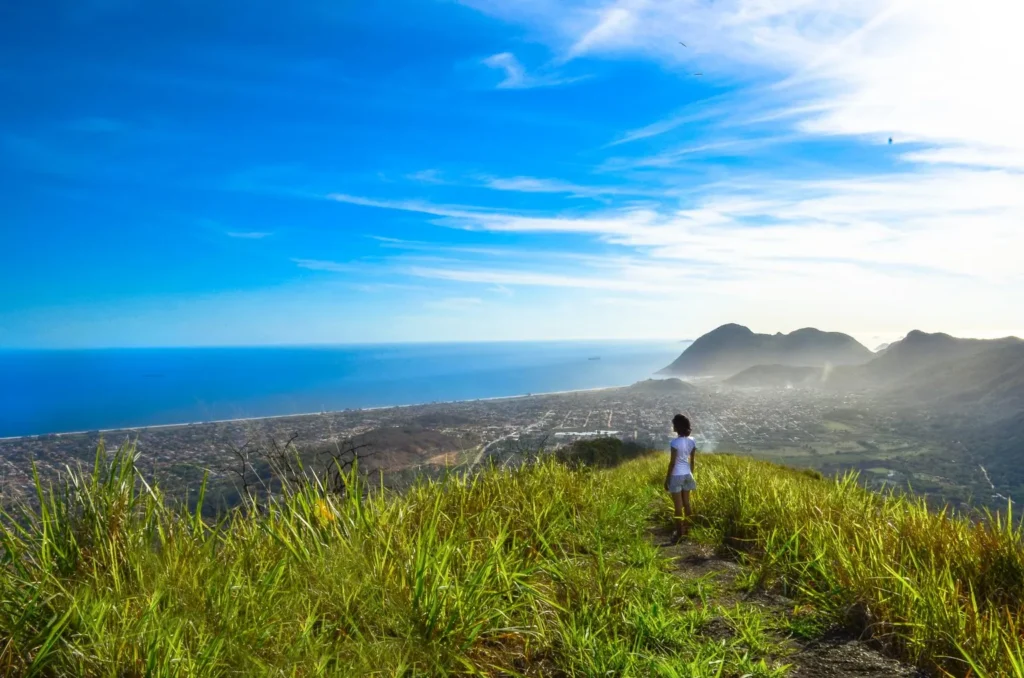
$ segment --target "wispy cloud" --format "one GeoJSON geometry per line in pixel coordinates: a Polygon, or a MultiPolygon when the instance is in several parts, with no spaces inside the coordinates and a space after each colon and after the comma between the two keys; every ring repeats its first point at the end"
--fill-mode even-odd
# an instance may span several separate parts
{"type": "Polygon", "coordinates": [[[613,3],[608,6],[593,12],[596,19],[593,26],[587,29],[572,45],[568,51],[566,59],[578,57],[592,51],[612,49],[628,45],[626,41],[636,29],[639,20],[638,13],[629,7],[629,3],[613,3]]]}
{"type": "MultiPolygon", "coordinates": [[[[398,283],[374,282],[372,283],[358,283],[352,286],[358,291],[372,294],[384,292],[403,291],[413,291],[420,292],[424,290],[423,285],[418,285],[398,283]]],[[[342,266],[339,263],[338,267],[342,266]]]]}
{"type": "MultiPolygon", "coordinates": [[[[612,197],[647,197],[664,198],[676,195],[682,190],[682,186],[661,184],[653,185],[642,185],[619,181],[615,183],[579,183],[553,178],[526,176],[513,176],[505,177],[479,173],[463,175],[442,175],[438,170],[427,170],[407,175],[410,180],[417,183],[467,188],[484,188],[496,191],[507,192],[563,195],[573,198],[588,198],[606,202],[612,197]]],[[[333,200],[368,206],[386,206],[394,208],[401,204],[415,211],[436,210],[439,216],[450,216],[454,213],[480,208],[430,206],[414,201],[389,202],[336,193],[329,196],[333,200]]],[[[658,156],[636,159],[611,159],[604,165],[618,169],[626,167],[657,166],[669,166],[672,162],[659,160],[658,156]]],[[[742,144],[750,148],[754,147],[753,143],[744,141],[742,144]]],[[[679,149],[676,154],[683,155],[686,151],[679,149]]],[[[729,146],[727,142],[721,142],[722,147],[729,146]]],[[[738,146],[741,142],[732,142],[738,146]]]]}
{"type": "Polygon", "coordinates": [[[535,73],[529,74],[513,53],[503,52],[491,56],[483,60],[483,64],[491,68],[504,71],[505,77],[497,86],[498,89],[524,89],[565,85],[582,80],[584,77],[567,77],[554,73],[541,74],[535,73]]]}
{"type": "Polygon", "coordinates": [[[415,200],[381,200],[339,193],[331,193],[326,196],[328,200],[362,206],[430,214],[437,216],[459,218],[472,216],[476,213],[457,206],[441,206],[415,200]]]}
{"type": "Polygon", "coordinates": [[[648,168],[670,168],[678,166],[682,162],[691,162],[695,160],[706,160],[710,158],[726,158],[744,156],[769,147],[793,141],[798,137],[791,135],[776,135],[774,136],[753,136],[749,138],[724,138],[706,142],[685,144],[655,153],[636,157],[611,157],[602,164],[601,169],[608,171],[617,171],[648,168]]]}
{"type": "MultiPolygon", "coordinates": [[[[880,329],[906,328],[907,322],[936,329],[948,328],[948,309],[957,307],[957,322],[982,332],[997,317],[1024,303],[1024,279],[1017,253],[1024,250],[1024,172],[942,164],[916,174],[893,172],[834,179],[774,180],[756,174],[738,177],[727,184],[709,184],[677,206],[623,207],[540,215],[462,206],[456,209],[417,201],[371,199],[347,195],[347,202],[445,217],[442,225],[475,232],[474,240],[489,232],[527,236],[536,250],[510,246],[506,235],[486,245],[446,245],[435,242],[380,241],[383,248],[395,251],[358,266],[361,274],[392,280],[419,279],[467,290],[513,291],[593,302],[601,298],[616,299],[626,317],[680,304],[703,325],[741,318],[770,327],[795,327],[808,322],[853,331],[868,320],[880,329]]],[[[302,260],[299,265],[317,270],[351,273],[354,264],[302,260]]]]}
{"type": "MultiPolygon", "coordinates": [[[[383,248],[408,253],[423,253],[415,256],[430,257],[465,257],[514,260],[532,262],[536,264],[554,264],[561,267],[577,265],[617,267],[639,261],[626,256],[614,256],[607,254],[590,254],[563,249],[549,248],[529,248],[506,246],[455,245],[442,242],[411,241],[377,236],[369,236],[379,242],[383,248]]],[[[497,288],[493,291],[503,291],[497,288]]]]}
{"type": "MultiPolygon", "coordinates": [[[[451,216],[446,225],[475,230],[516,233],[584,235],[632,251],[643,260],[679,260],[695,271],[704,266],[757,275],[818,275],[837,262],[876,271],[879,266],[889,267],[895,276],[958,276],[994,280],[1021,279],[1016,252],[1024,251],[1024,174],[947,168],[925,174],[895,174],[839,180],[761,182],[746,190],[740,185],[728,194],[712,191],[680,210],[630,209],[599,211],[579,216],[532,216],[505,212],[458,210],[418,205],[416,211],[451,216]]],[[[505,277],[468,273],[474,281],[498,284],[569,285],[563,276],[537,275],[505,277]]],[[[411,209],[410,203],[398,202],[392,208],[411,209]]]]}
{"type": "MultiPolygon", "coordinates": [[[[599,58],[645,59],[682,74],[698,70],[723,94],[704,99],[613,137],[606,148],[621,156],[598,159],[598,170],[638,186],[650,172],[699,168],[692,192],[680,196],[675,210],[667,200],[649,206],[539,215],[489,213],[448,219],[447,224],[501,232],[571,235],[622,248],[660,272],[676,265],[734,272],[730,281],[703,292],[717,295],[733,286],[748,309],[754,299],[785,298],[787,306],[821,313],[833,303],[877,315],[879,297],[906,309],[940,318],[943,305],[975,313],[980,298],[1024,304],[1024,273],[1011,252],[1024,251],[1024,112],[1015,83],[1024,68],[1016,27],[1024,23],[1024,5],[988,0],[973,4],[955,0],[841,0],[824,5],[804,0],[568,0],[461,0],[479,10],[526,28],[531,38],[548,45],[557,64],[599,58]],[[803,157],[785,150],[839,142],[854,156],[803,157]],[[724,176],[714,174],[715,158],[739,157],[724,176]],[[759,155],[769,172],[746,160],[759,155]]],[[[510,181],[510,188],[555,192],[561,185],[510,181]]]]}
{"type": "Polygon", "coordinates": [[[641,140],[649,140],[674,132],[695,132],[703,135],[725,133],[736,134],[741,131],[750,130],[755,132],[779,134],[779,125],[788,124],[828,109],[821,103],[809,103],[795,104],[794,99],[781,93],[773,81],[766,84],[744,86],[719,94],[694,101],[664,117],[641,127],[629,130],[609,143],[608,148],[641,140]]]}
{"type": "Polygon", "coordinates": [[[502,295],[508,297],[514,296],[514,291],[506,286],[498,284],[487,289],[494,293],[502,295]]]}
{"type": "Polygon", "coordinates": [[[1006,148],[984,148],[976,146],[949,146],[951,147],[926,149],[911,151],[902,154],[901,158],[908,162],[920,164],[969,166],[994,169],[1001,168],[1024,170],[1024,149],[1006,148]]]}
{"type": "Polygon", "coordinates": [[[719,118],[725,112],[703,101],[697,105],[691,106],[681,112],[666,118],[633,130],[629,130],[620,137],[608,145],[613,146],[658,136],[674,130],[689,123],[702,122],[719,118]]]}
{"type": "Polygon", "coordinates": [[[643,186],[630,185],[621,183],[600,185],[594,184],[587,185],[553,179],[524,176],[512,177],[484,177],[482,186],[497,191],[528,193],[559,194],[580,198],[598,198],[610,196],[648,196],[655,195],[663,197],[671,192],[665,189],[653,190],[643,186]]]}
{"type": "Polygon", "coordinates": [[[256,231],[227,231],[226,235],[231,238],[257,240],[263,239],[274,235],[270,232],[256,231]]]}
{"type": "Polygon", "coordinates": [[[483,300],[477,297],[450,297],[428,302],[424,306],[436,310],[461,312],[476,309],[482,305],[483,300]]]}
{"type": "MultiPolygon", "coordinates": [[[[555,180],[521,176],[507,178],[495,177],[485,179],[485,186],[492,189],[504,191],[547,193],[559,193],[578,194],[589,191],[589,189],[575,184],[555,180]]],[[[609,187],[610,190],[615,190],[615,187],[609,187]]]]}
{"type": "Polygon", "coordinates": [[[418,277],[455,282],[528,287],[565,288],[592,290],[607,290],[649,292],[664,292],[665,286],[654,281],[616,277],[607,277],[550,273],[518,269],[503,269],[474,267],[452,268],[420,266],[411,266],[404,270],[405,274],[418,277]]]}
{"type": "Polygon", "coordinates": [[[407,178],[413,181],[428,184],[444,184],[448,182],[443,177],[441,171],[437,169],[425,169],[405,175],[407,178]]]}
{"type": "Polygon", "coordinates": [[[291,260],[300,268],[314,271],[335,272],[333,273],[351,272],[359,268],[348,263],[325,260],[294,258],[291,260]]]}
{"type": "MultiPolygon", "coordinates": [[[[1024,50],[1019,49],[1016,27],[1024,23],[1024,5],[988,0],[973,4],[955,0],[856,0],[833,2],[826,7],[804,0],[694,0],[573,2],[500,0],[466,0],[467,5],[529,26],[565,59],[606,53],[645,57],[675,68],[698,63],[706,78],[741,87],[730,95],[736,105],[761,110],[763,116],[785,119],[796,131],[813,136],[841,135],[922,143],[941,148],[1009,150],[1013,166],[1024,147],[1024,127],[1020,126],[1021,105],[1016,88],[1006,86],[1024,70],[1024,50]]],[[[685,111],[628,133],[617,141],[624,142],[662,134],[705,114],[699,110],[685,111]]]]}

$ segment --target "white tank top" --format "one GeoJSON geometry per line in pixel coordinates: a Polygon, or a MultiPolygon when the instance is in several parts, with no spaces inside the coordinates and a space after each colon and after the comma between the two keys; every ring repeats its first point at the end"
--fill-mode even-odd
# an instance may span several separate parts
{"type": "Polygon", "coordinates": [[[691,468],[689,462],[690,453],[695,449],[695,442],[692,437],[686,436],[673,439],[670,445],[671,449],[676,450],[676,460],[671,472],[670,476],[680,476],[691,475],[691,468]]]}

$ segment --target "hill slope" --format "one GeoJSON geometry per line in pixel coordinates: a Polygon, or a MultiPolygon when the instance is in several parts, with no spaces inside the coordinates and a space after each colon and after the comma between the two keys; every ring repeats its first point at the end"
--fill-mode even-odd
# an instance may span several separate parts
{"type": "Polygon", "coordinates": [[[993,489],[1019,496],[1024,493],[1024,465],[1020,464],[1024,456],[1024,409],[1004,420],[987,426],[978,431],[977,435],[967,441],[969,449],[978,453],[982,462],[987,469],[993,489]]]}
{"type": "Polygon", "coordinates": [[[755,365],[769,365],[821,367],[827,364],[838,365],[862,364],[871,359],[874,354],[850,336],[834,332],[825,332],[812,328],[805,328],[786,334],[758,334],[743,326],[728,323],[700,337],[671,364],[662,370],[663,374],[728,377],[755,365]]]}
{"type": "Polygon", "coordinates": [[[971,358],[990,350],[1024,345],[1024,341],[1015,337],[990,340],[956,338],[944,333],[930,334],[915,330],[911,332],[903,339],[890,345],[886,350],[864,365],[838,368],[829,378],[830,385],[841,388],[876,388],[893,386],[905,380],[922,379],[927,381],[929,369],[947,370],[957,361],[971,358]]]}
{"type": "Polygon", "coordinates": [[[722,382],[731,386],[749,388],[782,388],[790,386],[801,386],[816,385],[822,382],[823,369],[813,367],[802,367],[778,365],[757,365],[746,369],[722,382]]]}
{"type": "Polygon", "coordinates": [[[889,394],[909,404],[918,403],[936,407],[964,410],[987,410],[987,418],[1004,418],[1024,411],[1024,342],[1010,342],[1001,340],[975,353],[976,345],[970,345],[966,357],[940,362],[919,370],[900,380],[889,389],[889,394]]]}

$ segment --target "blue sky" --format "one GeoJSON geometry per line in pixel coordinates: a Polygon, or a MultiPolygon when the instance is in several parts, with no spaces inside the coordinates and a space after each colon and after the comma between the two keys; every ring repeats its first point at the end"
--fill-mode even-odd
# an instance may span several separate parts
{"type": "Polygon", "coordinates": [[[1014,27],[1024,22],[1020,3],[946,0],[617,0],[511,0],[243,3],[42,0],[5,7],[0,32],[0,347],[138,346],[592,338],[685,338],[730,321],[773,333],[810,325],[849,332],[868,343],[896,338],[914,327],[974,336],[1024,334],[1024,103],[1016,85],[1024,58],[1014,27]]]}

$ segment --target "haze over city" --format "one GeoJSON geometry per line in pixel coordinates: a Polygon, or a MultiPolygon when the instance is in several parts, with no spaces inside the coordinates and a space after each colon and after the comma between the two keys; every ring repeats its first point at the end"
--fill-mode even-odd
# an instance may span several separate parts
{"type": "Polygon", "coordinates": [[[9,8],[0,28],[0,85],[5,91],[0,138],[0,222],[0,347],[167,346],[588,338],[688,338],[737,319],[762,332],[787,331],[809,325],[845,332],[872,346],[918,329],[981,337],[1023,334],[1024,140],[1016,83],[1024,63],[1015,32],[1024,20],[1020,3],[936,1],[811,3],[790,1],[571,2],[503,0],[342,4],[210,3],[160,6],[130,1],[36,2],[9,8]]]}

